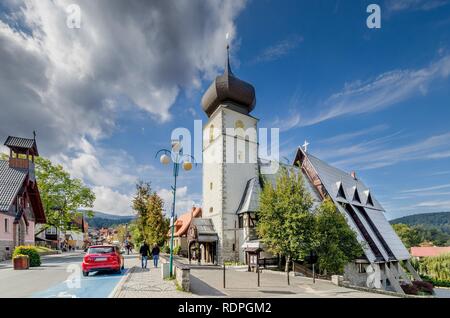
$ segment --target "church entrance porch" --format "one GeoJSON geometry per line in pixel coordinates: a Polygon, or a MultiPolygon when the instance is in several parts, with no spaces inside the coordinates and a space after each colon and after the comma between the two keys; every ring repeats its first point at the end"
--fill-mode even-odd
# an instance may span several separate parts
{"type": "Polygon", "coordinates": [[[189,264],[193,260],[200,264],[217,264],[217,247],[218,237],[217,233],[215,233],[213,224],[211,219],[197,218],[199,219],[193,219],[188,231],[187,240],[188,238],[188,256],[189,264]]]}

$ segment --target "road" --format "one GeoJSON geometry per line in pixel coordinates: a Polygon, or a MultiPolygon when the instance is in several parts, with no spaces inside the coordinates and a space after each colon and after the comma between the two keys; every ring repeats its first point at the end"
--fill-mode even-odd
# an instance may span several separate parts
{"type": "Polygon", "coordinates": [[[92,273],[87,277],[83,277],[81,271],[81,264],[84,253],[80,252],[74,252],[42,257],[42,265],[25,271],[21,271],[13,270],[10,261],[0,263],[0,298],[10,297],[19,298],[49,298],[53,297],[72,298],[107,298],[116,286],[128,271],[127,264],[133,256],[125,255],[125,268],[120,274],[108,273],[92,273]]]}

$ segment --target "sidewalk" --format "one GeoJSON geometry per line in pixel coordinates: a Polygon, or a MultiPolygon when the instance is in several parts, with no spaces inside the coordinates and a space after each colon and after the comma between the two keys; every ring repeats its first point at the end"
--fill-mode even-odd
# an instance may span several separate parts
{"type": "Polygon", "coordinates": [[[148,269],[143,269],[141,268],[139,259],[136,257],[135,259],[129,260],[130,272],[123,282],[119,283],[117,290],[114,294],[113,298],[180,298],[197,297],[190,293],[176,290],[175,281],[163,280],[161,276],[161,267],[153,268],[153,265],[151,261],[148,262],[148,269]]]}

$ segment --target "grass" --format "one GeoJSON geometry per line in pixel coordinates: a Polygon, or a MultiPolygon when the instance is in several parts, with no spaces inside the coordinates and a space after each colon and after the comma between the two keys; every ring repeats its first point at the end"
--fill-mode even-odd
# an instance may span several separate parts
{"type": "Polygon", "coordinates": [[[56,253],[56,251],[52,249],[46,247],[40,246],[35,246],[36,249],[39,254],[50,253],[56,253]]]}

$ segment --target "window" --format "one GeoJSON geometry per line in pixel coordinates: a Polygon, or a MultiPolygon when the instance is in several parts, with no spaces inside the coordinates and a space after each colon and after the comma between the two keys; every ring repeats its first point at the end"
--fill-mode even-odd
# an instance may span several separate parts
{"type": "Polygon", "coordinates": [[[240,229],[244,228],[244,219],[243,214],[240,214],[238,217],[238,226],[240,229]]]}
{"type": "Polygon", "coordinates": [[[214,183],[210,182],[210,190],[214,189],[213,188],[213,184],[214,183]]]}
{"type": "Polygon", "coordinates": [[[4,223],[4,229],[5,233],[8,233],[9,231],[9,220],[5,218],[4,223]]]}
{"type": "Polygon", "coordinates": [[[213,207],[210,207],[209,212],[212,213],[213,213],[213,207]]]}
{"type": "Polygon", "coordinates": [[[366,269],[364,265],[365,264],[360,263],[358,265],[357,263],[358,269],[358,273],[366,273],[366,269]]]}
{"type": "Polygon", "coordinates": [[[244,125],[242,121],[241,120],[237,120],[235,123],[235,129],[244,129],[244,125]]]}
{"type": "Polygon", "coordinates": [[[209,131],[210,129],[209,134],[209,142],[212,142],[214,139],[214,125],[211,125],[209,131]]]}
{"type": "Polygon", "coordinates": [[[234,243],[232,246],[232,251],[234,252],[236,249],[236,247],[234,243]]]}
{"type": "Polygon", "coordinates": [[[26,235],[30,234],[29,233],[29,227],[27,224],[26,229],[26,235]]]}
{"type": "Polygon", "coordinates": [[[342,182],[337,182],[338,190],[337,197],[340,198],[346,199],[346,197],[342,184],[342,182]]]}

